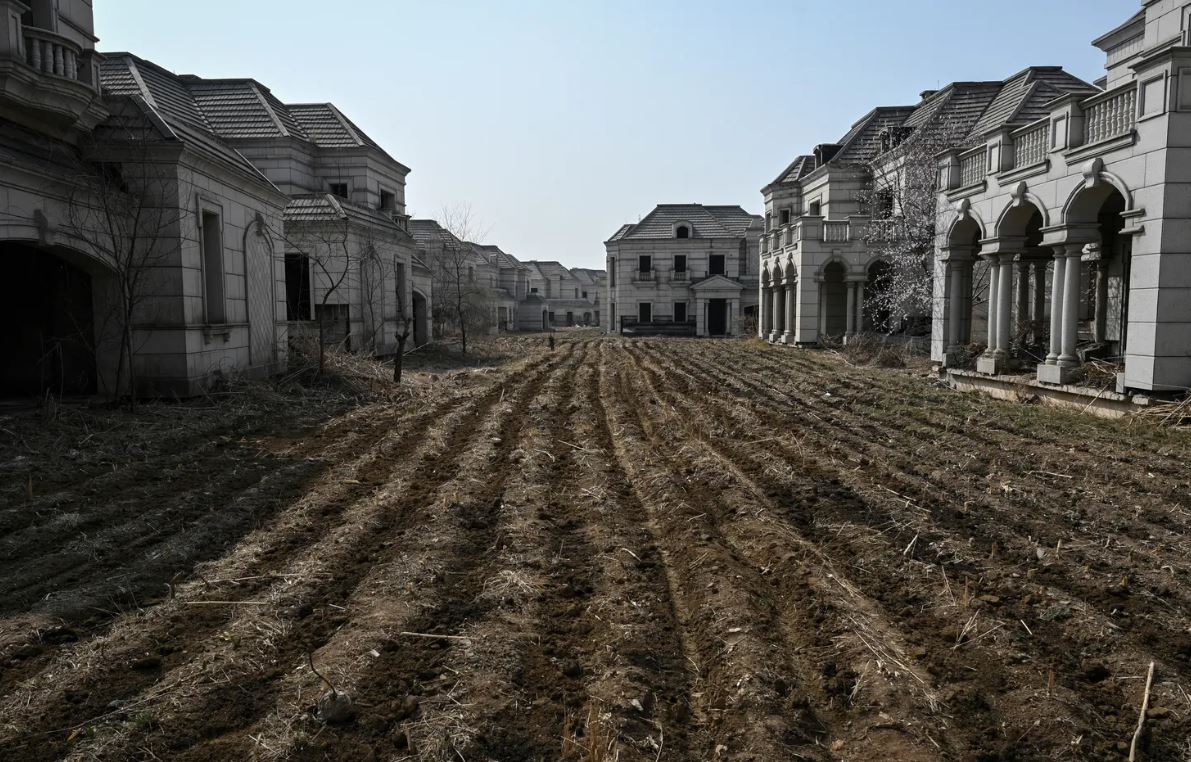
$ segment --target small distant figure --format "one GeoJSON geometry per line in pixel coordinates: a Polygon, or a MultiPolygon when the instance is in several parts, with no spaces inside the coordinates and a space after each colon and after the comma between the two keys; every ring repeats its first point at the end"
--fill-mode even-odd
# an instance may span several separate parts
{"type": "Polygon", "coordinates": [[[555,348],[555,339],[553,335],[548,335],[548,345],[550,350],[553,351],[555,348]]]}

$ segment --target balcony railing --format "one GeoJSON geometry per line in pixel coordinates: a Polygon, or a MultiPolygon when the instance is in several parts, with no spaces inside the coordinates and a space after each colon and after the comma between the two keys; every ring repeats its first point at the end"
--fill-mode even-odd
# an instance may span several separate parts
{"type": "Polygon", "coordinates": [[[656,280],[656,274],[654,270],[644,271],[637,270],[633,274],[633,280],[637,282],[651,282],[656,280]]]}
{"type": "Polygon", "coordinates": [[[74,80],[78,79],[78,60],[82,50],[74,43],[52,32],[27,26],[22,26],[22,32],[27,64],[44,74],[50,74],[74,80]]]}
{"type": "Polygon", "coordinates": [[[1135,83],[1131,83],[1083,102],[1083,106],[1086,120],[1085,125],[1085,144],[1092,144],[1127,134],[1134,126],[1136,121],[1137,92],[1135,83]]]}
{"type": "Polygon", "coordinates": [[[1019,168],[1031,166],[1043,162],[1046,158],[1048,150],[1049,118],[1036,125],[1030,125],[1013,134],[1014,158],[1014,167],[1019,168]]]}
{"type": "Polygon", "coordinates": [[[960,156],[960,186],[965,188],[976,184],[984,180],[985,174],[986,149],[983,145],[960,156]]]}
{"type": "Polygon", "coordinates": [[[689,271],[683,270],[681,271],[675,270],[671,272],[671,281],[675,281],[682,282],[689,281],[690,277],[689,271]]]}
{"type": "Polygon", "coordinates": [[[850,235],[850,225],[848,221],[839,221],[825,220],[823,223],[823,241],[830,243],[843,243],[849,241],[850,235]]]}

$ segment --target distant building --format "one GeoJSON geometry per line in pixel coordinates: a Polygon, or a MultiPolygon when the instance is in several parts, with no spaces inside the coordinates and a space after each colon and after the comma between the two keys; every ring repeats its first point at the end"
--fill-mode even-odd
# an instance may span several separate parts
{"type": "Polygon", "coordinates": [[[610,332],[714,336],[739,336],[755,331],[758,300],[758,244],[763,228],[762,218],[737,206],[706,206],[699,204],[667,204],[658,206],[638,223],[622,226],[607,242],[607,326],[610,332]]]}

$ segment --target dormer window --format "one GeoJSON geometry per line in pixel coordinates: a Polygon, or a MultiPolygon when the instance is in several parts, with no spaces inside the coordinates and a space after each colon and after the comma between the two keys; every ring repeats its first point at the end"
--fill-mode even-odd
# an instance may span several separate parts
{"type": "Polygon", "coordinates": [[[348,199],[348,184],[345,182],[333,182],[329,184],[329,192],[334,195],[344,199],[348,199]]]}
{"type": "Polygon", "coordinates": [[[680,225],[676,227],[675,236],[677,238],[683,239],[690,238],[690,228],[686,225],[680,225]]]}

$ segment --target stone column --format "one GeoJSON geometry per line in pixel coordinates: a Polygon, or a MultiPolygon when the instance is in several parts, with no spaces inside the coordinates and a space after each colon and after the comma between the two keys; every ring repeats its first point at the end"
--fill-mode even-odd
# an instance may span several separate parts
{"type": "Polygon", "coordinates": [[[775,285],[771,290],[771,306],[772,310],[770,332],[768,338],[771,342],[776,341],[782,329],[782,300],[783,290],[779,285],[775,285]]]}
{"type": "Polygon", "coordinates": [[[818,288],[817,332],[820,342],[826,333],[827,318],[825,306],[825,284],[819,281],[818,288]]]}
{"type": "Polygon", "coordinates": [[[1054,255],[1054,268],[1052,276],[1050,315],[1050,328],[1049,351],[1045,361],[1045,365],[1056,365],[1061,349],[1062,323],[1065,280],[1066,259],[1061,246],[1057,246],[1054,255]]]}
{"type": "Polygon", "coordinates": [[[787,344],[791,344],[795,343],[795,336],[797,297],[797,284],[787,277],[787,282],[785,286],[784,301],[784,329],[781,338],[781,342],[787,344]]]}
{"type": "Polygon", "coordinates": [[[1034,328],[1032,339],[1037,342],[1041,336],[1043,320],[1045,320],[1046,278],[1047,260],[1041,259],[1032,261],[1032,290],[1031,295],[1032,299],[1031,318],[1034,328]]]}
{"type": "Polygon", "coordinates": [[[847,305],[846,323],[845,336],[851,336],[856,333],[855,319],[856,315],[856,284],[852,282],[845,282],[846,289],[847,305]]]}
{"type": "Polygon", "coordinates": [[[1080,270],[1080,260],[1083,244],[1066,244],[1065,249],[1066,266],[1064,272],[1064,285],[1062,319],[1062,333],[1061,352],[1057,360],[1058,366],[1073,367],[1079,363],[1075,352],[1077,338],[1078,312],[1080,292],[1079,286],[1080,270]]]}
{"type": "Polygon", "coordinates": [[[1031,297],[1030,286],[1031,262],[1025,258],[1025,254],[1019,254],[1015,260],[1015,272],[1016,278],[1015,287],[1016,311],[1014,329],[1020,336],[1025,334],[1024,328],[1030,324],[1031,317],[1030,315],[1031,297]]]}
{"type": "Polygon", "coordinates": [[[768,331],[768,323],[770,319],[770,301],[772,297],[772,291],[770,287],[764,286],[761,290],[761,301],[758,311],[758,328],[759,336],[764,339],[767,335],[768,331]]]}
{"type": "Polygon", "coordinates": [[[948,261],[947,266],[948,291],[947,332],[947,343],[945,351],[949,354],[959,351],[962,341],[961,335],[963,314],[963,273],[957,261],[948,261]]]}
{"type": "Polygon", "coordinates": [[[1098,343],[1104,343],[1106,339],[1106,333],[1108,298],[1108,288],[1107,263],[1102,250],[1099,259],[1094,263],[1095,271],[1095,308],[1093,326],[1094,340],[1098,343]]]}
{"type": "Polygon", "coordinates": [[[1012,280],[1013,254],[1001,254],[998,272],[999,283],[997,291],[998,302],[997,313],[997,338],[996,353],[998,357],[1007,359],[1009,355],[1012,307],[1012,280]]]}
{"type": "Polygon", "coordinates": [[[999,305],[998,293],[999,287],[999,256],[994,254],[986,258],[989,263],[988,274],[988,291],[987,306],[988,314],[987,323],[986,354],[995,350],[997,339],[997,309],[999,305]]]}
{"type": "Polygon", "coordinates": [[[864,310],[866,281],[860,281],[856,283],[856,317],[855,324],[857,333],[863,333],[865,328],[864,323],[864,310]]]}

